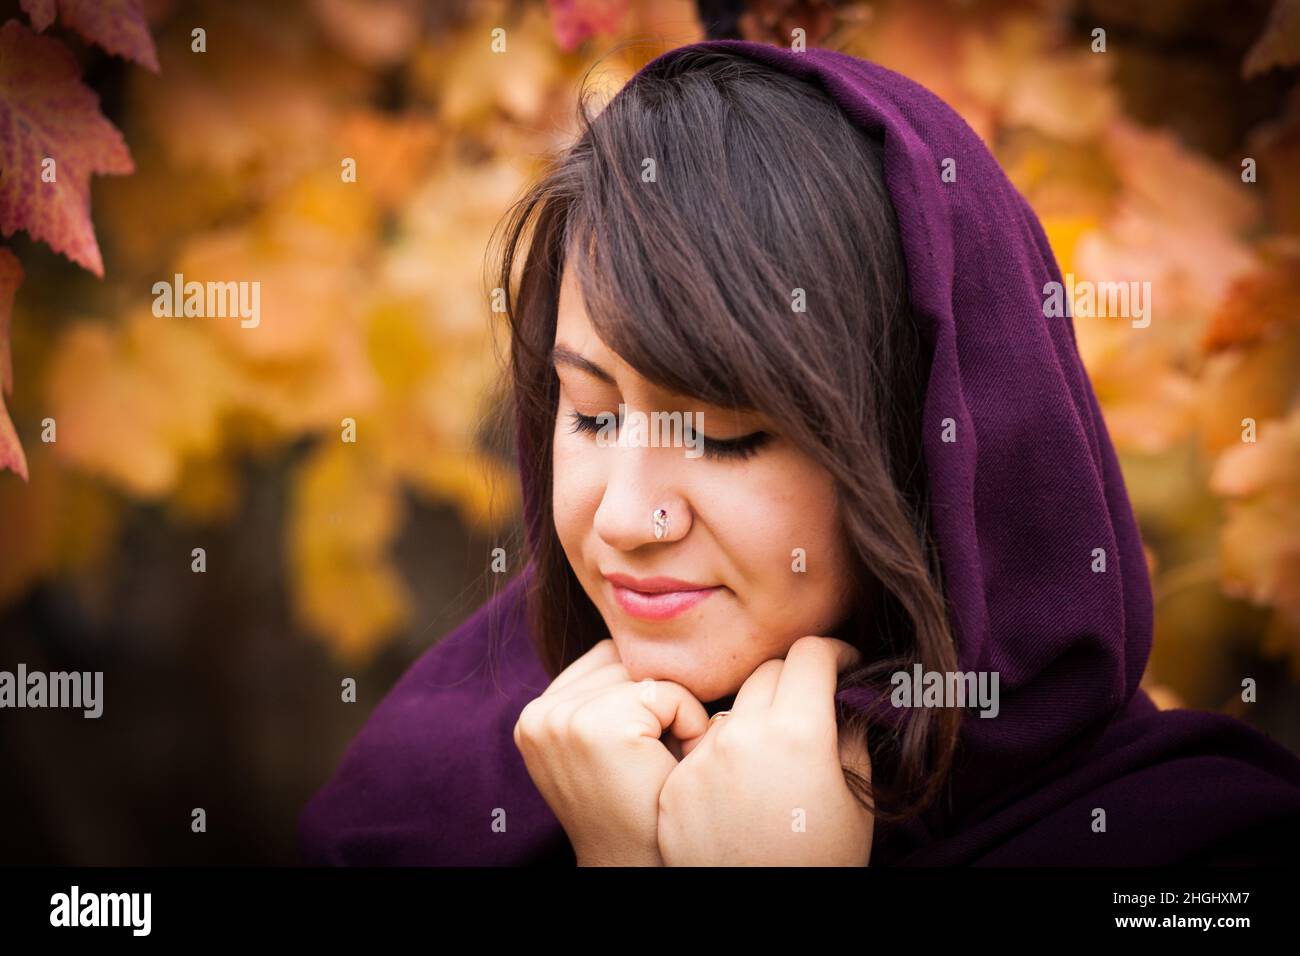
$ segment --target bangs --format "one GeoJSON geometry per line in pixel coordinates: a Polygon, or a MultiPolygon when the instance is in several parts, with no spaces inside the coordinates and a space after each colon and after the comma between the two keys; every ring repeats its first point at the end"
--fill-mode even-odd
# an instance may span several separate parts
{"type": "Polygon", "coordinates": [[[728,307],[720,289],[689,280],[654,255],[634,251],[630,255],[609,245],[610,240],[577,208],[568,222],[577,232],[566,244],[565,264],[574,271],[588,317],[599,338],[641,376],[662,390],[724,408],[758,409],[761,388],[755,379],[748,332],[728,307]]]}
{"type": "Polygon", "coordinates": [[[583,135],[564,227],[565,262],[575,271],[590,320],[604,342],[643,377],[666,390],[723,407],[758,409],[774,375],[789,362],[780,327],[791,325],[792,270],[812,273],[783,249],[801,237],[775,225],[790,182],[768,141],[789,133],[772,120],[770,130],[758,129],[759,118],[744,113],[712,82],[701,75],[677,76],[671,99],[656,90],[657,79],[645,77],[613,99],[583,135]]]}

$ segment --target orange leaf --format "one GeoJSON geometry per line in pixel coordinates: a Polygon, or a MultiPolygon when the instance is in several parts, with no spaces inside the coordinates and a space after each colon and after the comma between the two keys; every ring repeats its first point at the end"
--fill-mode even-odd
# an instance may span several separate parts
{"type": "Polygon", "coordinates": [[[20,228],[102,278],[102,260],[90,218],[90,174],[127,174],[135,168],[119,131],[99,112],[97,95],[80,82],[79,66],[61,42],[36,35],[13,19],[0,28],[0,232],[7,238],[20,228]],[[54,182],[44,182],[45,159],[53,159],[54,182]]]}
{"type": "Polygon", "coordinates": [[[423,14],[418,0],[313,0],[313,11],[325,35],[345,53],[363,65],[378,69],[390,67],[407,59],[413,46],[420,40],[423,14]]]}
{"type": "Polygon", "coordinates": [[[8,248],[0,248],[0,469],[12,470],[26,481],[28,477],[26,459],[4,403],[4,395],[12,393],[12,363],[9,340],[9,329],[15,292],[23,280],[24,274],[20,263],[8,248]]]}
{"type": "Polygon", "coordinates": [[[21,0],[21,6],[31,19],[33,27],[39,32],[45,30],[55,19],[56,5],[61,23],[77,32],[86,40],[96,44],[113,54],[136,62],[155,73],[160,71],[153,41],[139,0],[21,0]]]}
{"type": "Polygon", "coordinates": [[[1300,243],[1274,243],[1274,248],[1265,267],[1238,277],[1212,317],[1203,339],[1203,348],[1208,352],[1255,344],[1285,323],[1298,321],[1297,311],[1300,307],[1300,243]]]}

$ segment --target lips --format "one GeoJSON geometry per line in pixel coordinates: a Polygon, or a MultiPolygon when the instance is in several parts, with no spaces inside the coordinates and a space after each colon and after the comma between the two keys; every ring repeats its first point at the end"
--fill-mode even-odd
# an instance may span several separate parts
{"type": "Polygon", "coordinates": [[[615,599],[624,610],[631,615],[646,620],[665,620],[676,616],[706,600],[718,591],[722,590],[722,586],[705,586],[669,577],[658,577],[639,579],[624,574],[610,574],[605,576],[610,582],[615,599]]]}

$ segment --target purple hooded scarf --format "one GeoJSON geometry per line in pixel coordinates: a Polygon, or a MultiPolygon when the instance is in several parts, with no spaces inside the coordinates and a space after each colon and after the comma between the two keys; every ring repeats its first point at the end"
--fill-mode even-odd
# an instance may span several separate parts
{"type": "MultiPolygon", "coordinates": [[[[951,108],[916,83],[876,65],[826,49],[800,51],[726,39],[691,45],[732,50],[823,88],[851,121],[883,144],[884,177],[901,232],[913,316],[933,357],[922,416],[932,518],[962,670],[999,673],[1000,713],[991,719],[966,711],[948,797],[908,825],[878,828],[870,865],[1291,863],[1300,849],[1300,760],[1270,738],[1227,716],[1187,710],[1159,711],[1139,686],[1152,642],[1152,593],[1138,530],[1112,445],[1075,343],[1072,319],[1044,317],[1044,285],[1062,278],[1039,221],[976,134],[951,108]],[[1093,832],[1097,808],[1105,811],[1106,832],[1093,832]],[[941,178],[948,159],[955,161],[955,182],[941,178]],[[1105,554],[1105,571],[1094,571],[1097,548],[1105,554]]],[[[306,805],[298,825],[304,861],[335,864],[573,864],[566,834],[534,786],[512,738],[521,708],[550,684],[532,646],[524,605],[527,567],[494,598],[418,659],[375,710],[329,782],[306,805]]],[[[521,476],[526,520],[545,506],[526,467],[521,476]]],[[[858,691],[837,694],[845,706],[869,706],[858,691]]]]}

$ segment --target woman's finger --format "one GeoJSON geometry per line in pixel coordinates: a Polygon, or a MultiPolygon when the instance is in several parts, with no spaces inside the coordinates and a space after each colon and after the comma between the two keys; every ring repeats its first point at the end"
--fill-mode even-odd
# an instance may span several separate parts
{"type": "Polygon", "coordinates": [[[851,645],[838,639],[814,636],[799,638],[788,650],[773,697],[771,707],[774,716],[779,714],[792,718],[797,714],[813,713],[820,721],[833,725],[836,721],[834,697],[838,682],[838,674],[861,660],[861,654],[851,645]]]}
{"type": "Polygon", "coordinates": [[[671,747],[662,739],[666,733],[680,743],[701,737],[708,730],[708,715],[703,705],[685,688],[671,681],[647,679],[639,682],[621,681],[601,686],[572,687],[569,693],[556,701],[551,716],[562,722],[575,719],[580,712],[596,719],[597,723],[618,729],[627,727],[627,719],[630,715],[638,725],[640,736],[652,737],[664,744],[672,752],[679,748],[671,747]]]}
{"type": "Polygon", "coordinates": [[[680,742],[684,755],[692,742],[702,738],[709,728],[709,716],[703,704],[683,686],[671,680],[641,681],[632,686],[645,709],[653,715],[658,725],[657,731],[647,726],[647,732],[659,739],[666,731],[680,742]]]}
{"type": "Polygon", "coordinates": [[[548,699],[558,701],[587,696],[594,690],[607,687],[619,683],[631,681],[625,666],[620,660],[599,667],[571,680],[557,690],[548,691],[548,699]]]}
{"type": "MultiPolygon", "coordinates": [[[[784,663],[782,659],[773,659],[761,663],[748,677],[737,692],[730,710],[734,714],[767,709],[771,706],[774,694],[784,663]]],[[[719,719],[724,720],[729,719],[725,717],[719,719]]]]}
{"type": "MultiPolygon", "coordinates": [[[[622,702],[637,693],[645,693],[643,685],[647,682],[633,683],[628,679],[626,670],[620,662],[599,669],[566,685],[560,692],[546,697],[550,717],[561,725],[592,703],[604,699],[603,707],[613,701],[614,714],[623,706],[622,702]]],[[[654,723],[653,717],[645,714],[643,722],[647,729],[654,723]]]]}
{"type": "Polygon", "coordinates": [[[587,674],[603,666],[621,660],[613,639],[607,638],[600,641],[561,672],[551,683],[541,696],[545,696],[558,690],[587,674]]]}

